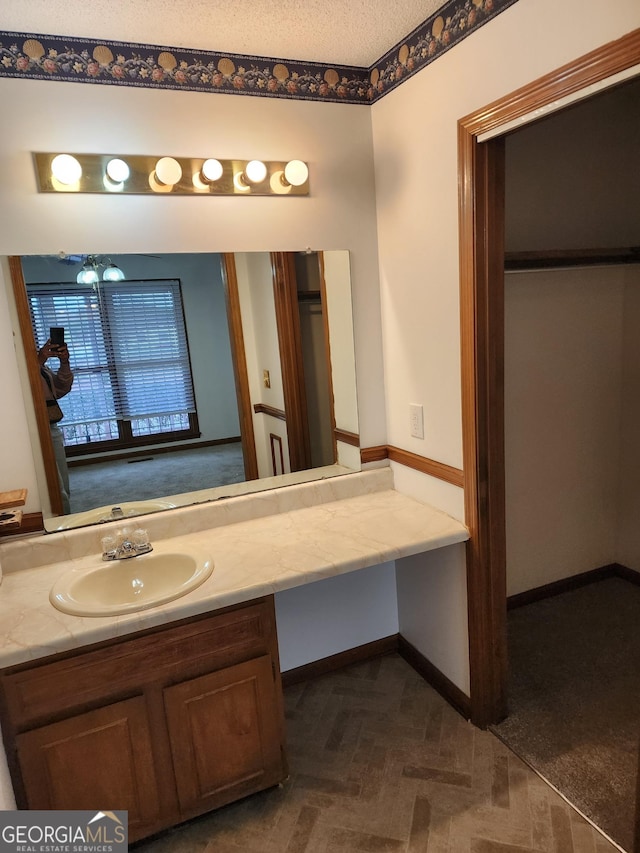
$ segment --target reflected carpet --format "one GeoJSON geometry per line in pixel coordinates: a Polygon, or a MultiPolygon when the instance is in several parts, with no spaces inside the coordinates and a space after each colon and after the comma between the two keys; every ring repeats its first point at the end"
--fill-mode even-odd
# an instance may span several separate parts
{"type": "Polygon", "coordinates": [[[99,506],[115,505],[129,501],[155,498],[240,482],[245,480],[241,443],[234,442],[215,446],[146,455],[128,460],[101,461],[93,464],[70,468],[71,512],[79,512],[99,506]]]}

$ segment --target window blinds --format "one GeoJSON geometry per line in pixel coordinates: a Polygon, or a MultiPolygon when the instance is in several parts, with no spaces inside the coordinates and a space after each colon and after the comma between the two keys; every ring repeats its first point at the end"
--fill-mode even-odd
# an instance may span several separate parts
{"type": "Polygon", "coordinates": [[[62,423],[67,443],[109,440],[119,438],[117,421],[130,421],[134,436],[186,428],[189,414],[196,411],[179,280],[148,281],[104,282],[94,286],[70,284],[31,284],[27,286],[35,338],[39,348],[48,339],[50,326],[64,326],[74,374],[74,385],[69,395],[60,401],[65,417],[62,423]]]}
{"type": "Polygon", "coordinates": [[[175,281],[140,282],[106,283],[101,286],[116,384],[115,406],[125,419],[194,412],[195,406],[186,333],[179,282],[175,281]]]}

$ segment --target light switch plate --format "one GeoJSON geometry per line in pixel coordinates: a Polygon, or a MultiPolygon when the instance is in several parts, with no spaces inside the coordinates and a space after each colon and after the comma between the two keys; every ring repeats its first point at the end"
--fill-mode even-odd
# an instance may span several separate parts
{"type": "Polygon", "coordinates": [[[411,404],[409,408],[410,432],[411,436],[421,439],[424,439],[424,423],[423,406],[418,404],[411,404]]]}

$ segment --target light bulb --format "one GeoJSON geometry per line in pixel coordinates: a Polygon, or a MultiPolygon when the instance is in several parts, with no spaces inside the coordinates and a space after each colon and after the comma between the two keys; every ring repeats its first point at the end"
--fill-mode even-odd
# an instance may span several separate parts
{"type": "Polygon", "coordinates": [[[302,160],[292,160],[287,163],[284,170],[284,177],[287,183],[293,186],[301,186],[307,181],[309,173],[308,166],[302,160]]]}
{"type": "Polygon", "coordinates": [[[267,167],[261,160],[252,160],[247,163],[244,172],[245,178],[251,183],[257,184],[265,180],[267,173],[267,167]]]}
{"type": "Polygon", "coordinates": [[[163,184],[168,186],[172,186],[179,182],[182,176],[182,168],[177,160],[171,157],[163,157],[158,160],[155,167],[155,175],[158,181],[163,184]]]}
{"type": "Polygon", "coordinates": [[[218,180],[223,175],[223,165],[216,159],[207,159],[203,164],[201,170],[202,177],[207,181],[214,182],[218,180]]]}
{"type": "Polygon", "coordinates": [[[113,158],[107,163],[106,172],[109,179],[116,183],[121,183],[127,180],[130,175],[130,169],[128,165],[124,160],[117,158],[113,158]]]}
{"type": "Polygon", "coordinates": [[[66,185],[70,185],[76,183],[80,178],[82,174],[82,167],[76,158],[71,155],[65,154],[55,156],[51,163],[51,171],[54,178],[60,183],[66,185]]]}

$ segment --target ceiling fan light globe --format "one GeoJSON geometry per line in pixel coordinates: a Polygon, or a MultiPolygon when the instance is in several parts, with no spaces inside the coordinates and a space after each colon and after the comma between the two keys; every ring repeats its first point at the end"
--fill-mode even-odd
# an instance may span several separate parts
{"type": "Polygon", "coordinates": [[[95,267],[88,263],[85,263],[76,278],[77,283],[82,284],[94,284],[98,282],[99,278],[95,267]]]}
{"type": "Polygon", "coordinates": [[[125,275],[123,271],[115,264],[112,263],[107,266],[103,272],[102,277],[104,281],[112,281],[112,282],[125,280],[125,275]]]}

